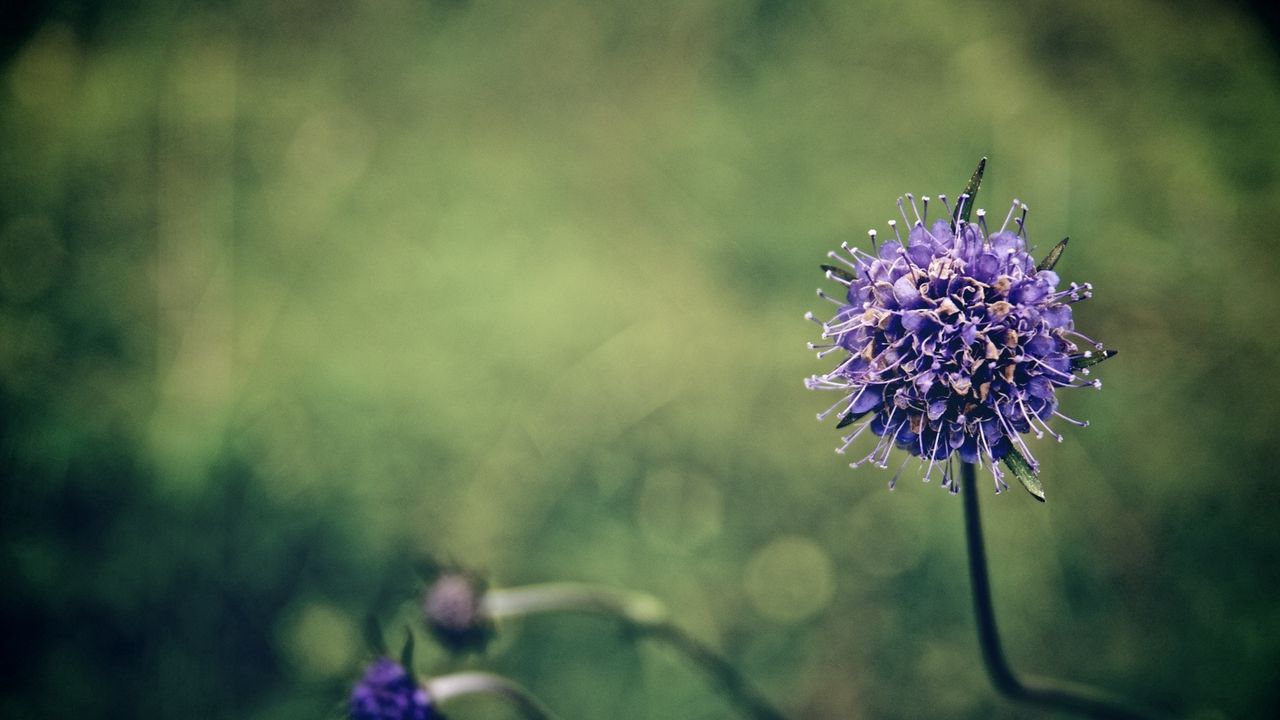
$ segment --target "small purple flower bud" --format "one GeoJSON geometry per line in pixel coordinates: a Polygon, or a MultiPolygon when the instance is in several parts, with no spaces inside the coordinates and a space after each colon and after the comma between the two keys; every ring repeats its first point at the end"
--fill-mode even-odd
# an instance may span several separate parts
{"type": "Polygon", "coordinates": [[[349,704],[349,720],[437,720],[441,717],[432,704],[426,690],[418,684],[404,667],[389,658],[381,657],[370,664],[361,680],[353,688],[349,704]]]}

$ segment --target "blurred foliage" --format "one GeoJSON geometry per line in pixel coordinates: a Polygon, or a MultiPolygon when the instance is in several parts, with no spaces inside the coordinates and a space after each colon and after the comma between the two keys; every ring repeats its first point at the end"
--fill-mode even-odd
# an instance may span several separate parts
{"type": "MultiPolygon", "coordinates": [[[[982,676],[969,608],[958,500],[937,488],[846,465],[832,453],[837,432],[811,418],[831,400],[803,390],[800,379],[824,366],[803,350],[824,252],[893,216],[898,193],[955,193],[980,155],[990,155],[984,204],[1002,210],[1013,195],[1031,204],[1030,235],[1042,251],[1071,235],[1059,274],[1097,286],[1078,322],[1122,354],[1097,370],[1106,389],[1068,394],[1065,411],[1093,422],[1060,445],[1037,443],[1049,503],[1040,506],[1020,492],[983,496],[1001,627],[1015,668],[1097,684],[1196,718],[1276,715],[1280,658],[1278,444],[1280,335],[1266,329],[1280,298],[1272,221],[1280,211],[1280,93],[1275,47],[1247,15],[1185,3],[671,2],[396,0],[173,3],[54,4],[7,33],[0,83],[0,584],[0,715],[9,718],[333,718],[364,657],[361,618],[391,588],[412,588],[411,561],[425,553],[481,569],[498,585],[567,578],[645,589],[668,601],[691,631],[722,649],[782,705],[802,717],[1015,717],[982,676]]],[[[631,643],[604,620],[541,618],[505,628],[489,659],[454,662],[420,642],[422,671],[486,665],[527,685],[568,718],[715,718],[728,711],[673,654],[631,643]]],[[[412,598],[385,620],[392,629],[412,621],[412,598]]],[[[488,717],[497,710],[477,701],[457,716],[488,717]]]]}

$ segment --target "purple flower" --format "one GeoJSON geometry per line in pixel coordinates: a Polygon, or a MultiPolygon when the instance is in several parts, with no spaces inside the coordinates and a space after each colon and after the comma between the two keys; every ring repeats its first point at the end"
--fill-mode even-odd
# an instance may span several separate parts
{"type": "Polygon", "coordinates": [[[895,239],[877,245],[876,231],[870,231],[871,253],[843,244],[841,253],[829,254],[839,265],[824,265],[828,277],[844,285],[843,299],[818,294],[839,307],[825,323],[807,315],[822,327],[823,344],[810,344],[820,358],[838,354],[840,361],[831,371],[806,379],[807,388],[838,391],[842,399],[817,417],[837,416],[839,428],[850,428],[836,452],[843,453],[868,430],[879,439],[870,452],[851,466],[869,463],[886,468],[894,445],[921,460],[925,482],[939,466],[944,487],[958,492],[953,460],[989,467],[998,493],[1007,487],[997,461],[1003,461],[1035,496],[1044,500],[1036,474],[1038,466],[1024,439],[1025,434],[1063,439],[1047,423],[1054,417],[1085,427],[1058,411],[1057,389],[1101,386],[1099,381],[1086,379],[1088,367],[1115,353],[1074,330],[1073,304],[1091,296],[1091,285],[1071,283],[1064,286],[1052,269],[1067,241],[1063,240],[1039,266],[1028,253],[1024,230],[1027,207],[1016,200],[998,231],[989,233],[984,210],[977,210],[977,223],[968,222],[967,202],[976,191],[984,161],[953,214],[929,224],[929,197],[923,197],[923,212],[910,194],[897,202],[908,231],[903,239],[896,221],[889,221],[895,239]],[[916,221],[907,218],[908,203],[916,221]]]}
{"type": "Polygon", "coordinates": [[[361,680],[353,688],[349,705],[349,717],[353,720],[437,720],[440,716],[433,707],[425,689],[419,686],[403,666],[388,658],[382,656],[370,664],[361,680]]]}

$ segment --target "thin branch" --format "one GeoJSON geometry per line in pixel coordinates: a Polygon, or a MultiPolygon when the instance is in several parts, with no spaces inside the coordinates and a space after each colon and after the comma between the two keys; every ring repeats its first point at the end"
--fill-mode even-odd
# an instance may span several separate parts
{"type": "Polygon", "coordinates": [[[521,686],[509,680],[493,674],[478,672],[464,672],[434,677],[426,682],[427,693],[433,703],[441,705],[457,698],[470,695],[491,695],[501,698],[516,708],[527,720],[557,720],[556,716],[535,697],[521,686]]]}
{"type": "Polygon", "coordinates": [[[727,699],[747,717],[757,720],[784,720],[785,716],[757,691],[734,666],[712,649],[676,626],[662,603],[651,595],[574,583],[549,583],[515,588],[488,590],[482,601],[483,612],[494,619],[552,612],[577,612],[601,615],[621,621],[627,628],[641,636],[665,642],[701,668],[727,699]]]}

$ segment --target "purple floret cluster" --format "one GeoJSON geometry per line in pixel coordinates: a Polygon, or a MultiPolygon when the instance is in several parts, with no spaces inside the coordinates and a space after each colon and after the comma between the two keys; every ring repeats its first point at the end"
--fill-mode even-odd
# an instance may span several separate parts
{"type": "Polygon", "coordinates": [[[349,704],[349,717],[353,720],[437,720],[440,716],[433,707],[427,693],[401,665],[385,656],[372,662],[362,678],[353,689],[349,704]]]}
{"type": "Polygon", "coordinates": [[[1100,387],[1100,382],[1085,379],[1103,346],[1074,330],[1072,304],[1091,296],[1090,284],[1062,286],[1052,267],[1065,241],[1039,267],[1028,252],[1024,232],[1027,207],[1015,201],[999,231],[988,232],[985,212],[978,209],[976,222],[967,222],[960,211],[928,224],[929,198],[923,198],[923,213],[911,195],[897,203],[908,231],[904,242],[895,220],[889,223],[896,239],[877,244],[876,231],[870,231],[872,253],[844,244],[841,251],[828,254],[838,264],[825,266],[827,277],[844,285],[843,298],[819,294],[839,307],[834,316],[824,322],[807,315],[821,326],[823,343],[811,344],[820,358],[835,354],[842,358],[832,371],[806,379],[807,388],[840,392],[843,397],[818,418],[837,416],[839,428],[850,428],[837,452],[843,453],[868,430],[880,439],[870,452],[851,466],[869,463],[886,468],[894,445],[921,460],[925,482],[940,467],[943,487],[958,491],[953,459],[990,468],[998,492],[1007,487],[999,465],[1002,460],[1015,471],[1035,473],[1038,466],[1022,435],[1062,437],[1047,425],[1052,417],[1085,426],[1059,412],[1056,390],[1066,387],[1100,387]],[[908,220],[907,207],[915,213],[915,222],[908,220]]]}

